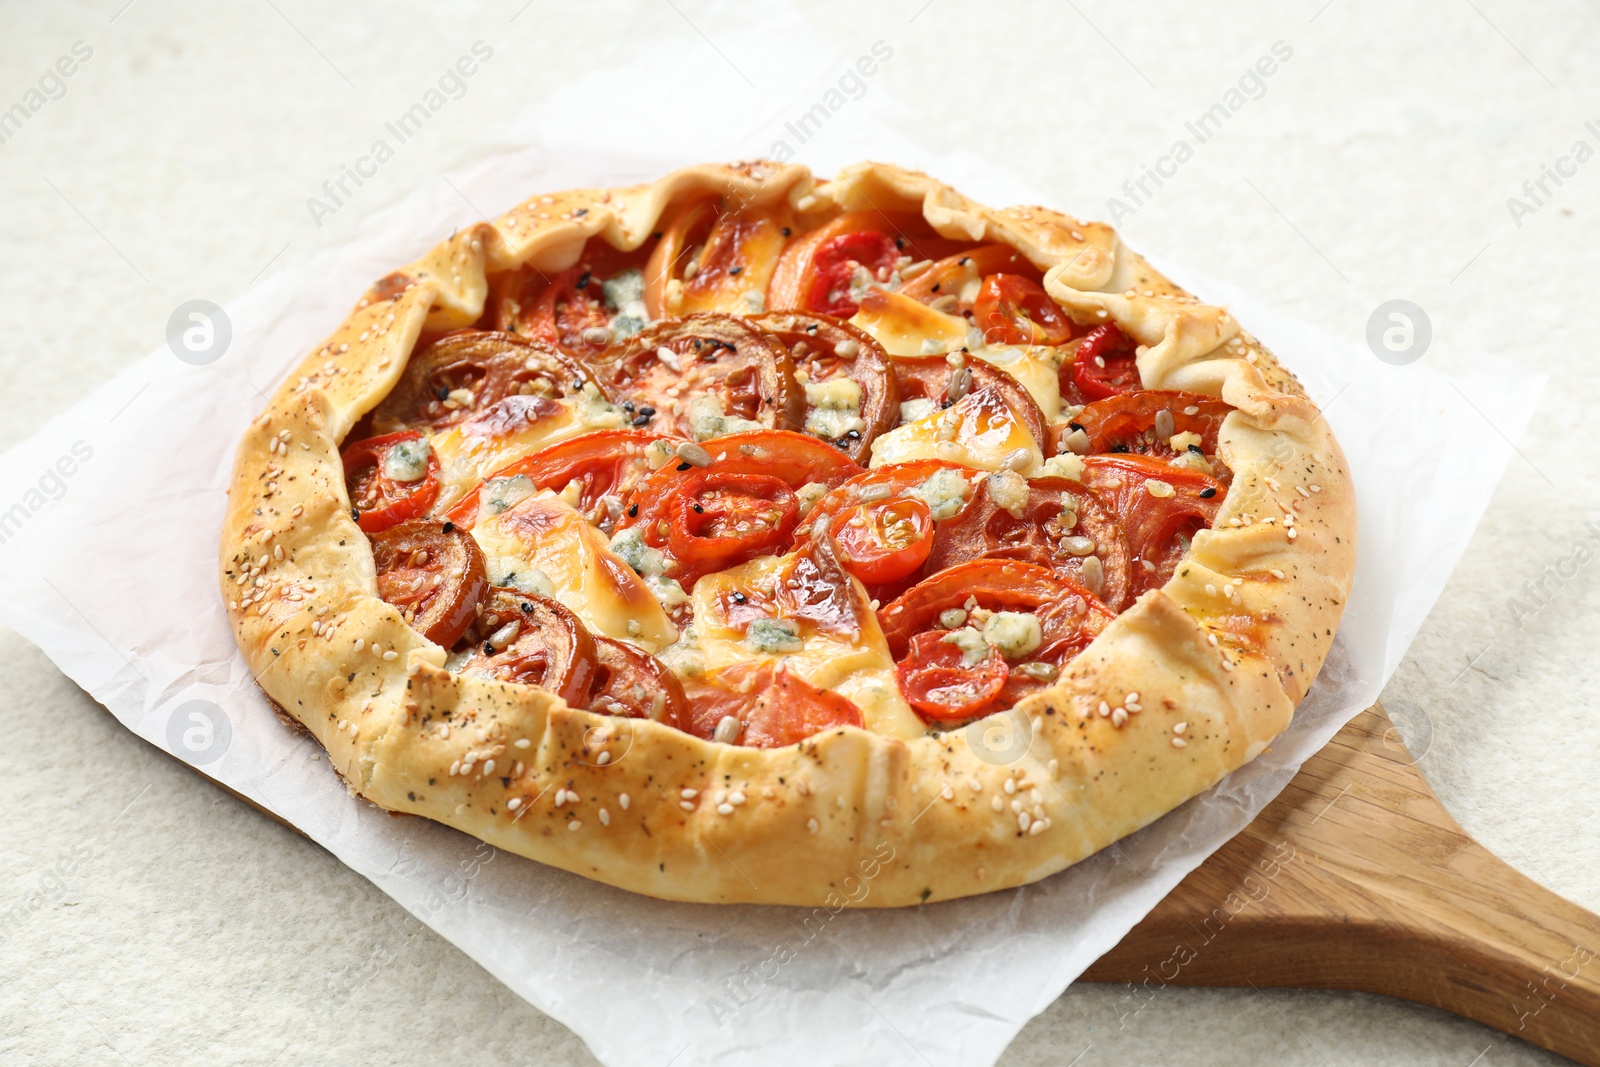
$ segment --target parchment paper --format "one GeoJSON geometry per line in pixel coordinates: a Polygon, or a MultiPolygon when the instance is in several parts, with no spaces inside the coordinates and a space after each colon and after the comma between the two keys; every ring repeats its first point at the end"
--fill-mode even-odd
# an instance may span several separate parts
{"type": "MultiPolygon", "coordinates": [[[[1252,818],[1335,731],[1377,698],[1465,547],[1543,384],[1485,355],[1448,352],[1449,376],[1422,363],[1396,367],[1171,264],[1157,263],[1206,299],[1225,303],[1295,371],[1325,410],[1348,455],[1358,490],[1361,528],[1357,581],[1332,655],[1288,732],[1255,762],[1143,831],[1037,886],[918,909],[830,914],[780,908],[674,905],[638,897],[525,861],[423,820],[394,819],[346,793],[312,741],[283,727],[267,707],[235,649],[216,586],[216,545],[233,445],[277,381],[342,318],[367,284],[460,226],[544,190],[645,180],[682,163],[789,152],[821,174],[866,156],[924,168],[990,204],[1043,201],[988,163],[946,150],[857,63],[883,51],[826,47],[791,13],[759,19],[732,6],[704,15],[649,55],[623,55],[512,124],[504,142],[447,171],[441,182],[368,217],[345,247],[270,279],[226,307],[233,338],[219,360],[194,367],[162,346],[0,458],[0,618],[34,642],[132,731],[293,823],[536,1006],[574,1029],[604,1063],[624,1067],[696,1063],[991,1064],[1019,1030],[1203,859],[1252,818]],[[1477,412],[1493,403],[1496,430],[1477,412]]],[[[365,978],[359,971],[331,980],[323,1004],[331,1014],[365,978]]],[[[1092,205],[1056,204],[1092,216],[1092,205]]]]}

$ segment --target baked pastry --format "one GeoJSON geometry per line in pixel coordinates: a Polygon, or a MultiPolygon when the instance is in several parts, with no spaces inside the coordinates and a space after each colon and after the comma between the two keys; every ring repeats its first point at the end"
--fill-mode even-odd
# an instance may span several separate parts
{"type": "Polygon", "coordinates": [[[1184,293],[1102,226],[1038,207],[990,210],[920,172],[865,162],[822,182],[796,164],[691,166],[645,186],[535,196],[495,222],[468,227],[375,285],[250,423],[238,452],[222,540],[221,584],[241,650],[268,698],[320,741],[351,790],[390,811],[425,816],[524,856],[643,894],[688,901],[895,907],[1035,882],[1150,822],[1259,754],[1286,725],[1329,651],[1356,558],[1354,496],[1340,448],[1301,386],[1228,313],[1184,293]]]}

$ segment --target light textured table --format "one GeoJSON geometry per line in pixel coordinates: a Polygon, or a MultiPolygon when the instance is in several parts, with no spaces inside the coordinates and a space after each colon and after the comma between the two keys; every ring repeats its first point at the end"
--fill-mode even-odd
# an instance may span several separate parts
{"type": "MultiPolygon", "coordinates": [[[[1412,5],[1341,0],[1242,5],[958,4],[951,0],[840,1],[805,8],[824,34],[852,50],[883,38],[895,51],[873,83],[928,111],[941,137],[992,157],[1068,209],[1104,217],[1110,195],[1137,209],[1121,221],[1131,242],[1257,292],[1353,341],[1382,301],[1406,297],[1426,309],[1435,332],[1430,363],[1471,347],[1500,352],[1554,382],[1503,483],[1465,560],[1388,691],[1386,705],[1412,720],[1427,776],[1462,825],[1524,872],[1591,909],[1600,909],[1600,760],[1594,748],[1600,513],[1593,430],[1600,392],[1591,321],[1600,274],[1600,162],[1562,162],[1579,139],[1600,151],[1599,13],[1575,2],[1531,11],[1502,0],[1412,5]],[[1215,134],[1136,205],[1121,186],[1138,179],[1279,40],[1294,53],[1215,134]]],[[[697,14],[693,2],[478,4],[371,3],[328,12],[302,0],[228,4],[107,1],[9,8],[0,33],[0,108],[10,108],[79,40],[93,53],[0,149],[0,446],[11,444],[160,341],[170,310],[194,296],[226,301],[263,272],[337,240],[354,216],[438,175],[438,160],[491,136],[513,111],[589,68],[587,40],[636,39],[697,14]],[[431,124],[338,216],[315,228],[304,201],[366,147],[396,101],[412,99],[479,37],[497,52],[444,123],[431,124]]],[[[435,935],[397,932],[398,907],[324,853],[125,732],[18,636],[0,631],[0,901],[0,1061],[51,1063],[593,1063],[583,1046],[435,935]],[[309,1001],[340,973],[378,959],[335,1020],[311,1024],[309,1001]]],[[[1124,1027],[1122,990],[1075,987],[1023,1031],[1004,1064],[1105,1064],[1537,1064],[1554,1058],[1470,1023],[1383,998],[1313,992],[1167,989],[1124,1027]]],[[[1498,435],[1494,396],[1479,396],[1486,441],[1498,435]]],[[[683,59],[685,73],[722,61],[710,46],[683,59]]]]}

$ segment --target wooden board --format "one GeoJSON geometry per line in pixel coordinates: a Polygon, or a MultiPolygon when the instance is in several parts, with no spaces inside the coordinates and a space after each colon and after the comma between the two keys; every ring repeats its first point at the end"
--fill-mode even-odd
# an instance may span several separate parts
{"type": "Polygon", "coordinates": [[[1481,1022],[1592,1067],[1600,1065],[1600,918],[1526,879],[1469,838],[1436,800],[1380,708],[1373,708],[1348,724],[1247,828],[1195,870],[1081,980],[1135,983],[1155,992],[1162,984],[1318,988],[1372,992],[1420,1002],[1481,1022]]]}
{"type": "Polygon", "coordinates": [[[1600,1067],[1600,918],[1523,877],[1470,838],[1436,800],[1379,707],[1349,723],[1247,828],[1194,871],[1081,980],[1135,983],[1153,992],[1163,984],[1319,988],[1363,991],[1414,1000],[1478,1021],[1592,1067],[1600,1067]]]}

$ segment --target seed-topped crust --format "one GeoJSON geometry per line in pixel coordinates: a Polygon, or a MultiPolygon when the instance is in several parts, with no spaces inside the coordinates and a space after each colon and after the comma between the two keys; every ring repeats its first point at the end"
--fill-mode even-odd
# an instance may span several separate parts
{"type": "Polygon", "coordinates": [[[493,223],[466,228],[374,287],[249,425],[238,451],[221,548],[221,587],[243,654],[266,694],[317,738],[354,792],[389,810],[427,816],[510,851],[630,890],[681,901],[900,906],[1026,884],[1058,871],[1156,819],[1260,753],[1285,726],[1325,659],[1350,586],[1355,558],[1355,499],[1344,459],[1325,421],[1291,376],[1224,311],[1184,293],[1120,243],[1112,229],[1037,207],[990,210],[920,172],[865,162],[818,183],[803,166],[756,163],[688,167],[646,186],[537,195],[493,223]],[[469,326],[482,315],[489,274],[528,263],[545,272],[569,268],[592,236],[629,251],[645,241],[667,207],[712,192],[758,204],[785,201],[802,222],[854,209],[918,210],[941,235],[1012,245],[1045,272],[1046,291],[1081,320],[1114,321],[1141,345],[1137,363],[1146,387],[1218,395],[1234,407],[1219,431],[1217,451],[1234,476],[1213,528],[1199,533],[1170,582],[1141,596],[1071,663],[1056,685],[969,729],[907,741],[843,727],[786,748],[758,749],[703,740],[659,723],[574,710],[540,689],[445,670],[446,653],[379,597],[371,547],[351,516],[338,445],[394,387],[420,334],[469,326]]]}

